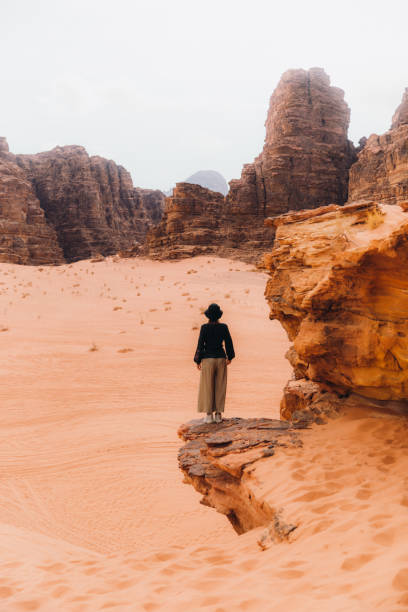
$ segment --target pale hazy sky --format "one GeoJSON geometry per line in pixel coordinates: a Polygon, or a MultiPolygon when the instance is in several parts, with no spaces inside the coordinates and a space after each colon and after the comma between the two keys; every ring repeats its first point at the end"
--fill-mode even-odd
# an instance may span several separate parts
{"type": "Polygon", "coordinates": [[[331,78],[331,83],[344,89],[351,112],[350,138],[356,142],[362,136],[385,131],[408,83],[408,0],[279,0],[60,0],[0,0],[0,55],[1,59],[0,134],[7,137],[12,151],[16,153],[33,153],[67,144],[82,144],[91,153],[114,159],[131,171],[136,186],[166,189],[199,169],[217,169],[229,180],[240,175],[242,165],[253,160],[263,147],[265,121],[269,98],[282,73],[289,68],[324,67],[331,78]]]}

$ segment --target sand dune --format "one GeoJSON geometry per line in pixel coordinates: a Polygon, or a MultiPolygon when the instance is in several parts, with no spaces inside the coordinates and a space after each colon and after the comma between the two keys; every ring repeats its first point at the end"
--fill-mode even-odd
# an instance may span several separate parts
{"type": "Polygon", "coordinates": [[[175,434],[179,424],[194,417],[198,375],[192,360],[203,308],[212,300],[220,301],[235,342],[237,358],[230,366],[227,415],[277,417],[281,390],[291,371],[284,357],[288,342],[278,323],[268,321],[268,309],[263,297],[265,276],[245,264],[205,256],[175,263],[123,260],[38,268],[0,264],[1,437],[0,450],[0,610],[92,611],[97,610],[207,610],[217,612],[241,610],[309,612],[397,611],[408,608],[408,555],[405,550],[408,446],[405,420],[380,413],[354,413],[302,433],[304,449],[280,449],[272,460],[259,461],[255,470],[261,492],[299,526],[291,543],[282,543],[261,551],[257,543],[263,528],[237,537],[224,517],[199,505],[199,495],[182,481],[176,458],[180,443],[175,434]]]}

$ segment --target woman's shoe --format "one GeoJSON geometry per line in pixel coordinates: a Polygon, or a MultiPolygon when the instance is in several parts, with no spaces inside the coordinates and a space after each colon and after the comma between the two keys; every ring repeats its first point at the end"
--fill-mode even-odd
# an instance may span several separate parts
{"type": "Polygon", "coordinates": [[[222,421],[222,414],[220,412],[216,412],[215,414],[215,418],[214,419],[215,423],[221,423],[222,421]]]}
{"type": "Polygon", "coordinates": [[[209,413],[208,415],[207,413],[204,419],[204,423],[209,424],[214,422],[212,413],[209,413]]]}

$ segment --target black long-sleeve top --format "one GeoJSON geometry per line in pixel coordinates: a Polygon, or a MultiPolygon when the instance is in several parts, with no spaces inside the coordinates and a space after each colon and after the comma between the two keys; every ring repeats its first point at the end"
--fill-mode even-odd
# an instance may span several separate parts
{"type": "Polygon", "coordinates": [[[223,323],[206,323],[201,326],[197,347],[194,358],[194,361],[199,364],[203,358],[213,358],[226,357],[231,361],[235,356],[235,354],[232,339],[227,325],[223,323]],[[225,351],[223,347],[223,341],[225,345],[225,351]]]}

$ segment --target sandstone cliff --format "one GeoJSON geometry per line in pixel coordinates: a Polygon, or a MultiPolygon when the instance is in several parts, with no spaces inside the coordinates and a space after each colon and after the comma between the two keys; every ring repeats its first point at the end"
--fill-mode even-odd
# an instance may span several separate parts
{"type": "Polygon", "coordinates": [[[17,164],[14,156],[9,151],[6,139],[1,137],[0,142],[0,261],[25,264],[63,263],[63,255],[57,240],[55,230],[47,224],[43,210],[31,184],[25,173],[17,164]]]}
{"type": "MultiPolygon", "coordinates": [[[[151,223],[144,207],[143,194],[139,191],[134,189],[130,175],[123,167],[117,165],[112,161],[96,156],[90,157],[84,148],[79,146],[57,147],[50,151],[33,155],[17,155],[16,161],[32,184],[50,225],[55,229],[66,260],[71,261],[87,258],[99,253],[107,255],[142,241],[151,223]]],[[[152,215],[156,215],[154,203],[152,215]]]]}
{"type": "Polygon", "coordinates": [[[380,136],[374,134],[369,137],[358,157],[358,161],[351,167],[349,189],[350,200],[374,199],[389,204],[394,204],[408,199],[408,89],[406,89],[401,103],[393,116],[391,130],[380,136]]]}
{"type": "Polygon", "coordinates": [[[294,346],[288,353],[297,381],[289,382],[281,407],[283,416],[289,418],[297,410],[322,399],[322,393],[335,392],[335,397],[357,394],[378,404],[391,401],[393,409],[398,405],[394,403],[408,400],[408,326],[406,314],[408,307],[408,278],[405,271],[408,257],[408,216],[400,206],[383,205],[372,201],[354,203],[341,207],[333,205],[314,210],[287,214],[268,221],[277,228],[275,247],[267,258],[270,276],[265,293],[270,309],[270,318],[280,320],[294,346]]]}
{"type": "Polygon", "coordinates": [[[322,69],[314,68],[310,70],[290,70],[284,74],[271,98],[266,124],[266,138],[263,150],[254,163],[245,165],[240,179],[230,181],[230,191],[225,200],[196,188],[188,189],[180,183],[166,203],[166,214],[161,225],[150,234],[147,241],[147,252],[154,257],[173,257],[210,252],[255,262],[273,239],[273,230],[264,226],[264,219],[269,215],[276,215],[294,209],[311,208],[334,202],[340,204],[347,200],[348,171],[355,158],[354,147],[347,138],[349,111],[342,90],[330,86],[329,78],[322,69]]]}
{"type": "Polygon", "coordinates": [[[350,112],[341,89],[330,86],[329,78],[321,67],[308,70],[290,70],[285,72],[271,97],[266,123],[266,135],[264,149],[254,163],[245,166],[240,180],[231,181],[230,199],[232,212],[250,212],[262,216],[270,216],[293,210],[312,208],[334,202],[342,205],[347,199],[348,171],[355,158],[354,146],[347,138],[350,112]]]}
{"type": "Polygon", "coordinates": [[[221,193],[214,192],[195,184],[185,183],[178,183],[173,191],[173,195],[166,198],[163,217],[159,225],[153,228],[147,236],[146,241],[146,249],[151,257],[166,258],[190,257],[200,253],[212,252],[214,248],[222,242],[219,232],[221,221],[223,214],[224,198],[221,193]]]}

